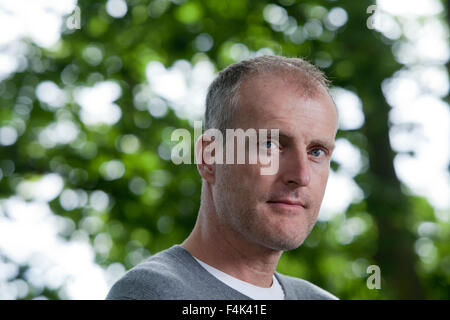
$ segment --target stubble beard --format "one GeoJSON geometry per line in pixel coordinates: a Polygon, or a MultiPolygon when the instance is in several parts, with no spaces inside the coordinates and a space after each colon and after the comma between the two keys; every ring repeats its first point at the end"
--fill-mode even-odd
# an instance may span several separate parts
{"type": "Polygon", "coordinates": [[[243,207],[232,205],[237,201],[223,201],[227,203],[223,207],[222,205],[223,210],[218,211],[222,221],[235,235],[248,242],[274,251],[286,251],[298,248],[309,234],[314,224],[308,223],[308,230],[306,230],[306,235],[302,236],[295,234],[287,235],[279,233],[278,234],[276,228],[270,229],[268,220],[261,216],[264,212],[260,212],[254,207],[243,207]]]}
{"type": "Polygon", "coordinates": [[[258,203],[263,206],[268,205],[263,200],[251,199],[245,196],[246,192],[242,185],[229,183],[235,181],[229,171],[225,171],[223,176],[218,179],[217,189],[214,198],[215,206],[219,221],[225,227],[236,237],[249,243],[274,251],[286,251],[295,249],[300,246],[310,233],[315,224],[315,219],[310,220],[305,216],[306,220],[302,223],[308,224],[306,230],[300,226],[298,231],[294,230],[291,234],[286,235],[279,232],[270,225],[270,220],[266,215],[273,215],[267,207],[262,208],[258,207],[258,203]],[[302,235],[297,234],[302,232],[302,235]]]}

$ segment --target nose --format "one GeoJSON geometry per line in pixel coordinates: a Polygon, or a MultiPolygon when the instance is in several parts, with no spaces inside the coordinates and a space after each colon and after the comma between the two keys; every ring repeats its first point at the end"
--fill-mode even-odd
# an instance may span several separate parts
{"type": "Polygon", "coordinates": [[[290,150],[291,152],[285,155],[285,158],[281,166],[283,174],[282,178],[284,183],[290,185],[305,186],[309,185],[311,177],[311,170],[307,151],[303,149],[303,150],[296,149],[294,150],[290,150]]]}

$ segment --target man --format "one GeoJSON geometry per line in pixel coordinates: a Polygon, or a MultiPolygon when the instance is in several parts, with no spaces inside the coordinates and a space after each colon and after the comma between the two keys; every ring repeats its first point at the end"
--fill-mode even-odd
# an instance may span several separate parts
{"type": "MultiPolygon", "coordinates": [[[[194,230],[184,242],[154,255],[128,272],[112,288],[106,299],[337,299],[332,294],[306,281],[277,273],[276,266],[283,251],[295,249],[300,246],[311,231],[316,221],[326,186],[337,127],[337,111],[327,89],[327,82],[321,72],[302,59],[273,56],[263,56],[231,65],[221,72],[209,88],[206,104],[206,128],[216,128],[224,132],[226,128],[257,129],[279,129],[279,139],[260,141],[272,156],[277,155],[280,169],[273,175],[261,175],[261,163],[228,164],[212,163],[203,160],[196,164],[202,180],[201,204],[194,230]]],[[[202,152],[212,140],[202,137],[197,140],[196,149],[202,152]]]]}

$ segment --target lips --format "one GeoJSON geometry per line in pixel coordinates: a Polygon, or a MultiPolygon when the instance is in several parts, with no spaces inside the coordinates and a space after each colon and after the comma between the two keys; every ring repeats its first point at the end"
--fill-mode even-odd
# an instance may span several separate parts
{"type": "Polygon", "coordinates": [[[304,202],[298,200],[290,199],[277,199],[275,200],[271,200],[266,202],[273,205],[277,205],[282,207],[291,208],[306,208],[306,206],[304,202]]]}

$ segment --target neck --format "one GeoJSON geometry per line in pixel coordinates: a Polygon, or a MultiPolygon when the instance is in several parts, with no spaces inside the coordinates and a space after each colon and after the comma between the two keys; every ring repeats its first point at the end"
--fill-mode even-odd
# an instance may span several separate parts
{"type": "Polygon", "coordinates": [[[260,287],[269,287],[272,285],[273,275],[282,252],[264,247],[258,244],[249,242],[218,219],[217,212],[208,197],[202,197],[202,202],[194,229],[189,236],[181,245],[195,257],[200,260],[217,269],[234,277],[260,287]]]}

